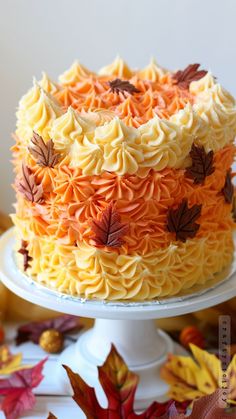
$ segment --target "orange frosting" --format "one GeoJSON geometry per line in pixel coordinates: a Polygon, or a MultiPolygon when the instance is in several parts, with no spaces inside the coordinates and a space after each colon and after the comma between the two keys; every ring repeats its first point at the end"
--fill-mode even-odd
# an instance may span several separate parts
{"type": "Polygon", "coordinates": [[[19,203],[24,219],[28,219],[30,228],[37,236],[54,236],[65,243],[72,244],[77,240],[84,240],[90,243],[91,231],[89,222],[91,218],[96,219],[101,211],[112,201],[114,202],[123,222],[129,223],[130,229],[129,233],[125,238],[125,244],[121,250],[126,252],[135,251],[145,254],[159,247],[166,247],[175,239],[174,235],[168,232],[166,226],[168,208],[179,205],[184,198],[188,199],[189,206],[196,204],[202,204],[201,216],[198,220],[200,227],[196,237],[205,237],[210,231],[232,229],[231,205],[225,203],[224,197],[220,192],[223,187],[226,173],[232,163],[235,149],[232,144],[214,154],[214,173],[206,178],[203,184],[194,184],[193,180],[187,177],[184,169],[165,169],[159,172],[150,171],[145,178],[141,178],[136,175],[129,175],[119,176],[113,173],[106,172],[100,176],[83,176],[79,168],[70,168],[62,163],[56,168],[44,168],[38,167],[35,173],[43,183],[47,193],[44,205],[33,204],[21,199],[19,203]]]}
{"type": "Polygon", "coordinates": [[[116,78],[113,76],[109,76],[90,75],[74,85],[69,85],[61,86],[55,94],[56,98],[65,109],[71,106],[80,112],[85,111],[94,111],[99,108],[108,109],[112,111],[129,126],[137,127],[145,123],[151,118],[156,115],[167,119],[172,115],[185,107],[186,103],[193,103],[194,97],[188,92],[173,84],[171,77],[163,76],[163,78],[157,81],[142,80],[136,75],[129,79],[129,80],[140,92],[132,96],[124,93],[112,93],[109,86],[108,82],[116,78]]]}

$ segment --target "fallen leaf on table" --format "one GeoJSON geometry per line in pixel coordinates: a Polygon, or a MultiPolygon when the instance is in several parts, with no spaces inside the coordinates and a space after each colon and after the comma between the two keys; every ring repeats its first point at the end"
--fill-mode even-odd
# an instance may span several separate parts
{"type": "Polygon", "coordinates": [[[0,347],[0,375],[7,375],[12,373],[25,367],[26,366],[22,366],[21,361],[22,363],[22,354],[20,353],[16,354],[12,354],[10,351],[9,347],[6,345],[4,345],[0,347]]]}
{"type": "Polygon", "coordinates": [[[37,344],[39,343],[39,339],[41,335],[45,330],[54,329],[63,334],[77,328],[81,330],[82,326],[79,322],[79,318],[71,315],[63,315],[52,319],[41,321],[32,322],[19,327],[17,333],[16,340],[16,344],[18,345],[28,341],[32,341],[33,343],[37,344]]]}
{"type": "MultiPolygon", "coordinates": [[[[146,411],[139,415],[134,412],[134,402],[135,394],[139,379],[137,375],[129,370],[123,359],[119,354],[113,345],[106,360],[102,366],[98,367],[99,380],[107,397],[108,407],[106,408],[101,407],[97,399],[94,388],[90,387],[79,375],[75,373],[67,366],[63,366],[67,373],[74,392],[73,398],[83,411],[88,419],[93,419],[97,418],[102,419],[108,418],[117,419],[133,419],[137,418],[144,419],[159,418],[169,409],[171,402],[162,403],[154,402],[146,411]]],[[[47,418],[54,418],[54,415],[47,418]]]]}
{"type": "Polygon", "coordinates": [[[191,413],[188,415],[183,414],[179,414],[173,404],[167,414],[163,415],[161,419],[236,419],[236,413],[229,414],[225,412],[226,404],[223,399],[224,399],[223,394],[223,390],[217,389],[213,394],[206,396],[200,398],[193,403],[193,407],[191,413]]]}
{"type": "Polygon", "coordinates": [[[4,379],[0,379],[0,397],[4,396],[1,405],[1,409],[4,413],[7,419],[17,419],[24,412],[28,410],[32,409],[35,403],[35,396],[32,390],[38,386],[43,379],[42,370],[47,358],[45,358],[33,367],[31,368],[26,368],[19,371],[15,372],[8,378],[4,379]]]}
{"type": "MultiPolygon", "coordinates": [[[[180,402],[187,400],[191,401],[203,396],[211,394],[222,386],[222,377],[223,373],[220,360],[215,355],[201,349],[196,346],[191,344],[190,347],[195,360],[191,357],[181,356],[171,354],[168,359],[161,372],[162,378],[170,385],[170,389],[168,395],[173,399],[180,402]]],[[[233,404],[236,400],[236,355],[232,360],[226,372],[229,381],[228,386],[228,399],[233,404]]]]}

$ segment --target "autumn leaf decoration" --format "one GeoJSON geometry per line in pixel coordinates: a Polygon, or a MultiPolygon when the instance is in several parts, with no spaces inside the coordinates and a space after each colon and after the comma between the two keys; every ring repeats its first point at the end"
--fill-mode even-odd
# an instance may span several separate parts
{"type": "MultiPolygon", "coordinates": [[[[220,359],[215,355],[203,350],[192,344],[190,346],[194,359],[190,355],[189,357],[170,354],[166,363],[163,367],[161,373],[162,378],[170,385],[170,389],[168,393],[169,397],[179,402],[182,402],[187,400],[191,401],[204,396],[212,394],[223,385],[223,372],[220,359]]],[[[236,402],[236,354],[224,373],[228,378],[227,390],[228,394],[228,400],[231,404],[236,402]]]]}
{"type": "Polygon", "coordinates": [[[116,79],[108,82],[108,83],[110,87],[110,91],[113,93],[122,93],[126,92],[132,95],[135,93],[139,93],[139,90],[132,84],[128,81],[126,80],[122,80],[118,78],[116,79]]]}
{"type": "Polygon", "coordinates": [[[31,368],[24,368],[19,371],[13,373],[12,375],[5,379],[0,379],[0,397],[4,399],[1,402],[1,409],[4,413],[7,419],[16,419],[20,417],[25,411],[31,410],[34,406],[36,401],[33,389],[37,387],[43,379],[42,370],[47,358],[46,358],[31,368]]]}
{"type": "Polygon", "coordinates": [[[93,241],[96,246],[105,246],[114,248],[119,247],[124,243],[123,237],[128,231],[128,225],[120,222],[120,216],[116,210],[113,204],[111,204],[103,211],[99,220],[92,220],[90,225],[92,230],[94,234],[93,241]]]}
{"type": "Polygon", "coordinates": [[[176,209],[170,208],[168,212],[167,219],[167,228],[169,232],[175,233],[176,239],[185,242],[187,238],[193,238],[196,234],[200,226],[200,225],[195,222],[199,217],[201,213],[201,205],[194,205],[190,208],[188,207],[188,203],[187,199],[183,199],[180,205],[176,209]]]}
{"type": "Polygon", "coordinates": [[[8,375],[14,372],[23,368],[21,364],[22,360],[22,353],[12,354],[10,351],[9,347],[6,345],[2,345],[0,348],[0,375],[8,375]]]}
{"type": "Polygon", "coordinates": [[[54,148],[54,144],[52,139],[45,143],[42,137],[35,132],[33,132],[33,136],[31,140],[31,144],[32,144],[28,149],[30,150],[29,151],[36,160],[38,165],[40,166],[53,168],[58,162],[60,157],[60,154],[55,152],[54,148]]]}
{"type": "Polygon", "coordinates": [[[187,176],[192,178],[193,179],[195,184],[202,184],[207,176],[211,175],[214,171],[213,160],[214,155],[212,149],[210,152],[206,153],[204,147],[202,146],[197,146],[193,144],[190,152],[190,156],[192,159],[192,164],[191,166],[187,168],[185,172],[187,176]]]}
{"type": "Polygon", "coordinates": [[[33,203],[39,203],[39,204],[43,202],[43,188],[41,184],[38,185],[36,182],[36,179],[33,173],[32,173],[27,165],[23,164],[22,167],[22,179],[18,181],[17,186],[18,190],[22,193],[27,200],[33,203]]]}
{"type": "Polygon", "coordinates": [[[232,203],[234,192],[234,188],[231,179],[231,170],[229,170],[226,175],[224,187],[222,188],[222,192],[224,196],[226,204],[227,203],[232,203]]]}
{"type": "Polygon", "coordinates": [[[226,412],[226,404],[224,400],[224,392],[222,389],[218,389],[213,393],[209,395],[201,397],[193,402],[193,406],[190,414],[185,415],[184,413],[179,414],[177,410],[173,404],[168,412],[163,415],[161,419],[235,419],[235,413],[229,414],[231,413],[226,412]]]}
{"type": "Polygon", "coordinates": [[[28,244],[27,241],[23,240],[21,242],[21,247],[18,251],[22,256],[23,254],[23,263],[24,271],[26,271],[30,265],[29,264],[29,263],[32,259],[33,258],[29,256],[29,253],[27,249],[28,244]]]}
{"type": "MultiPolygon", "coordinates": [[[[134,373],[130,371],[122,358],[119,354],[113,345],[106,360],[102,366],[98,367],[98,374],[101,385],[107,397],[108,404],[107,408],[100,407],[94,388],[90,387],[79,375],[75,373],[67,366],[63,365],[66,371],[73,389],[73,399],[83,411],[87,419],[96,419],[94,418],[105,419],[109,418],[116,419],[149,419],[160,418],[170,406],[170,402],[162,403],[154,402],[146,411],[139,415],[134,412],[134,402],[135,394],[138,383],[138,376],[134,373]]],[[[48,418],[56,418],[51,412],[48,418]]]]}
{"type": "MultiPolygon", "coordinates": [[[[87,419],[106,419],[110,418],[115,419],[189,419],[232,419],[236,416],[225,414],[226,401],[223,398],[222,390],[218,388],[214,391],[199,392],[187,395],[199,397],[199,400],[195,400],[190,414],[186,414],[186,410],[192,401],[192,398],[186,401],[182,401],[184,398],[184,392],[186,388],[184,378],[191,380],[195,371],[185,369],[181,370],[179,365],[178,373],[180,371],[183,376],[175,375],[176,370],[173,371],[173,377],[169,375],[169,370],[164,376],[171,383],[178,380],[179,392],[182,390],[181,402],[177,402],[172,399],[164,403],[154,402],[143,412],[138,415],[134,410],[134,403],[136,390],[138,383],[138,376],[129,370],[126,364],[113,345],[112,345],[110,353],[102,366],[98,367],[98,376],[101,385],[107,398],[107,407],[105,408],[100,406],[94,388],[90,387],[79,375],[75,373],[67,366],[63,365],[66,371],[73,389],[73,399],[82,410],[87,419]]],[[[212,359],[201,359],[199,358],[200,365],[197,371],[201,371],[202,363],[205,362],[204,366],[206,371],[212,367],[212,363],[206,363],[212,359]]],[[[194,377],[196,382],[201,381],[204,383],[205,378],[210,379],[210,373],[194,377]]],[[[48,419],[57,419],[53,413],[49,413],[48,419]]],[[[192,358],[182,357],[176,357],[182,359],[192,360],[192,358]]],[[[187,360],[185,364],[189,369],[189,363],[187,360]]],[[[186,390],[191,390],[190,383],[186,390]]],[[[218,358],[214,356],[214,360],[218,358]]]]}
{"type": "Polygon", "coordinates": [[[196,81],[202,78],[207,74],[207,70],[199,70],[200,64],[195,63],[197,64],[192,64],[188,66],[183,70],[182,71],[180,70],[173,74],[172,78],[175,84],[179,85],[177,86],[184,89],[188,89],[190,84],[192,81],[196,81]]]}
{"type": "Polygon", "coordinates": [[[75,329],[81,330],[82,326],[79,321],[78,317],[70,315],[62,315],[49,320],[31,322],[20,326],[17,331],[17,335],[15,340],[17,345],[30,341],[38,345],[41,334],[45,331],[51,329],[56,330],[61,333],[64,334],[75,329]]]}

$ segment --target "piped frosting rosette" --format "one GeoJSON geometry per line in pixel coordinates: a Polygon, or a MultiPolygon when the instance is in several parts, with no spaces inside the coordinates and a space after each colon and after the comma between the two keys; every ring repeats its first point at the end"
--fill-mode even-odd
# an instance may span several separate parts
{"type": "Polygon", "coordinates": [[[12,217],[16,227],[17,237],[16,252],[19,267],[37,281],[61,292],[88,298],[115,300],[145,300],[175,295],[195,285],[203,285],[231,263],[233,255],[232,231],[234,224],[232,213],[233,188],[231,166],[235,155],[236,111],[235,102],[210,73],[200,70],[197,64],[189,66],[184,70],[172,73],[160,67],[153,61],[142,70],[133,71],[119,56],[112,64],[103,68],[98,75],[76,62],[55,83],[44,73],[41,81],[36,82],[20,101],[17,116],[16,142],[13,148],[13,159],[16,175],[15,187],[17,195],[16,211],[12,217]]]}

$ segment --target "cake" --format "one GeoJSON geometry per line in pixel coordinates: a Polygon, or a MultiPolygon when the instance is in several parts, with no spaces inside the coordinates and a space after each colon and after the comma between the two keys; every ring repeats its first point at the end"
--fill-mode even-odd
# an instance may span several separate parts
{"type": "Polygon", "coordinates": [[[236,112],[235,101],[210,72],[201,69],[200,64],[191,64],[184,69],[174,72],[163,69],[153,60],[142,70],[132,70],[119,56],[114,62],[95,73],[76,62],[54,82],[44,72],[41,81],[33,80],[33,86],[20,100],[17,112],[17,127],[14,135],[15,143],[12,148],[17,202],[12,216],[16,235],[15,259],[19,269],[27,276],[39,283],[58,292],[87,299],[144,301],[179,295],[196,286],[208,287],[210,280],[232,264],[234,249],[233,235],[234,221],[232,212],[233,190],[231,166],[235,156],[236,112]]]}

